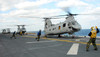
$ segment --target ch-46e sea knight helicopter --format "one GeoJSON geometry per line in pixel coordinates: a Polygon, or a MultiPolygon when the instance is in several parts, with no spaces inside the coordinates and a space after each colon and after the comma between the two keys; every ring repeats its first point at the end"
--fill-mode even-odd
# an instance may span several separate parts
{"type": "Polygon", "coordinates": [[[27,25],[15,25],[18,27],[17,32],[17,34],[21,34],[19,33],[22,32],[23,36],[26,31],[26,30],[25,26],[27,25]],[[21,29],[21,27],[22,27],[22,28],[21,29]]]}
{"type": "MultiPolygon", "coordinates": [[[[68,34],[73,34],[74,32],[78,32],[81,29],[81,25],[74,19],[74,16],[78,15],[78,14],[72,14],[72,13],[68,12],[68,14],[65,15],[59,15],[59,16],[68,16],[66,17],[64,22],[62,22],[57,24],[52,24],[51,20],[50,19],[57,19],[55,17],[57,17],[57,16],[53,16],[53,17],[43,17],[43,19],[45,19],[45,27],[44,27],[45,36],[47,36],[47,35],[58,35],[59,38],[61,34],[68,33],[68,34]]],[[[34,18],[35,17],[23,16],[28,18],[34,18]]],[[[36,17],[35,18],[36,18],[36,17]]]]}
{"type": "MultiPolygon", "coordinates": [[[[64,19],[67,19],[65,21],[57,24],[52,24],[51,20],[49,20],[53,18],[44,18],[45,20],[45,28],[44,29],[46,37],[48,35],[58,35],[59,38],[60,36],[60,35],[65,33],[72,34],[75,32],[79,31],[81,29],[81,25],[74,19],[74,16],[78,14],[73,14],[69,13],[65,16],[68,16],[64,19]]],[[[62,15],[60,16],[64,16],[66,15],[62,15]]]]}
{"type": "Polygon", "coordinates": [[[12,28],[5,28],[7,29],[2,29],[2,33],[5,34],[10,34],[11,33],[10,29],[12,28]]]}

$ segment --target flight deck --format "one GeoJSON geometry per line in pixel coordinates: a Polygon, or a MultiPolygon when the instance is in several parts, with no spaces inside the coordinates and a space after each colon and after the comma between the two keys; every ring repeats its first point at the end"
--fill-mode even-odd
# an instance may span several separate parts
{"type": "Polygon", "coordinates": [[[86,45],[89,39],[89,37],[77,37],[73,38],[69,37],[59,37],[61,38],[55,37],[46,37],[48,38],[44,37],[41,37],[40,41],[38,41],[36,40],[36,36],[28,35],[21,36],[19,35],[16,36],[17,39],[11,38],[13,39],[10,39],[11,35],[7,34],[0,34],[0,57],[99,57],[100,53],[100,39],[98,36],[96,41],[98,49],[97,51],[94,50],[92,44],[90,47],[88,53],[86,50],[86,45]]]}

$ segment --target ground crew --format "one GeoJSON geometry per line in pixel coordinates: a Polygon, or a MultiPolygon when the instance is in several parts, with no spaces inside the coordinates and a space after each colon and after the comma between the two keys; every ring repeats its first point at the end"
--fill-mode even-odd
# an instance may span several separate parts
{"type": "Polygon", "coordinates": [[[16,31],[14,31],[12,37],[10,37],[12,40],[13,36],[16,40],[16,35],[15,37],[16,33],[16,31]]]}
{"type": "Polygon", "coordinates": [[[95,40],[96,42],[96,36],[98,32],[99,34],[99,29],[97,27],[96,25],[96,31],[93,26],[92,28],[91,26],[91,32],[87,35],[90,36],[90,40],[88,42],[86,47],[86,51],[90,51],[88,50],[91,43],[93,44],[94,48],[94,50],[98,50],[96,44],[95,40]]]}
{"type": "Polygon", "coordinates": [[[22,35],[22,31],[21,30],[20,35],[22,35]]]}
{"type": "Polygon", "coordinates": [[[39,41],[41,34],[41,30],[39,30],[39,32],[37,34],[38,38],[37,36],[37,41],[39,41]]]}

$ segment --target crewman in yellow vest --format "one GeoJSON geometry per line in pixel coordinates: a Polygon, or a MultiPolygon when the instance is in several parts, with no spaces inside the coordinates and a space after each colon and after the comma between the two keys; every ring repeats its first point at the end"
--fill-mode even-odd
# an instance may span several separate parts
{"type": "Polygon", "coordinates": [[[22,31],[21,30],[20,35],[22,35],[22,31]]]}
{"type": "Polygon", "coordinates": [[[96,25],[96,31],[93,26],[92,28],[91,26],[91,32],[87,35],[90,36],[90,40],[88,42],[86,47],[86,51],[90,51],[88,50],[91,43],[93,44],[94,48],[94,50],[98,50],[96,44],[95,40],[96,42],[96,36],[98,32],[99,34],[99,29],[97,27],[96,25]]]}

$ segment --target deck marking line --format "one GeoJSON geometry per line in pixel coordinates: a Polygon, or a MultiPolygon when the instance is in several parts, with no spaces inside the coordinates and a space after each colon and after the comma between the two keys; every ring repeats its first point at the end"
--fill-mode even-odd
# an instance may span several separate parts
{"type": "MultiPolygon", "coordinates": [[[[67,55],[77,55],[79,46],[79,43],[74,43],[68,52],[67,55]]],[[[76,39],[76,41],[80,41],[80,39],[76,39]]]]}
{"type": "Polygon", "coordinates": [[[39,43],[50,42],[55,42],[55,40],[50,40],[52,41],[40,41],[28,42],[25,43],[39,43]]]}
{"type": "Polygon", "coordinates": [[[32,47],[34,48],[30,48],[27,50],[31,50],[38,49],[49,48],[59,46],[63,45],[61,44],[56,44],[58,45],[54,45],[43,47],[34,47],[36,48],[32,47]]]}
{"type": "MultiPolygon", "coordinates": [[[[40,39],[42,39],[53,40],[66,42],[70,42],[83,44],[87,44],[87,42],[73,41],[69,40],[58,39],[52,38],[53,39],[44,37],[40,39]]],[[[31,37],[27,36],[21,36],[24,37],[35,38],[37,37],[29,36],[31,37]]],[[[95,44],[98,45],[100,45],[100,43],[95,44]]]]}

